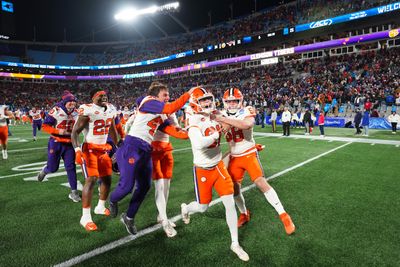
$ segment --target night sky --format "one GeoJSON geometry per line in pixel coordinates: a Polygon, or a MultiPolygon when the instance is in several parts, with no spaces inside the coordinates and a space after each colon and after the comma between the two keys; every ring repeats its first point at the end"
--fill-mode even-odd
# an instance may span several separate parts
{"type": "MultiPolygon", "coordinates": [[[[145,17],[141,17],[130,23],[117,23],[114,19],[114,14],[123,7],[129,5],[139,8],[145,8],[154,4],[161,5],[174,1],[158,0],[68,0],[8,0],[14,3],[15,29],[16,35],[14,39],[29,41],[33,40],[33,27],[36,26],[36,41],[57,42],[63,41],[65,27],[66,31],[66,38],[68,42],[83,42],[92,40],[92,31],[95,31],[95,41],[99,42],[106,41],[131,40],[141,39],[139,32],[147,38],[160,37],[164,35],[145,17]]],[[[173,14],[192,30],[206,27],[209,21],[208,12],[212,11],[212,24],[228,20],[230,16],[229,4],[233,3],[234,18],[250,14],[254,11],[255,0],[180,0],[180,11],[173,14]]],[[[185,31],[179,26],[167,15],[157,14],[150,17],[170,35],[185,31]]],[[[256,0],[258,10],[264,9],[280,2],[274,0],[268,1],[256,0]]]]}

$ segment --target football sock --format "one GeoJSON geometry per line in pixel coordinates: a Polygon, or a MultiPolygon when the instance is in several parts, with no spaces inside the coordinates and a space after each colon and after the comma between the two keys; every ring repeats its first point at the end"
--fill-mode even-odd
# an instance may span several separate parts
{"type": "Polygon", "coordinates": [[[206,211],[208,207],[208,204],[199,204],[198,202],[194,201],[187,205],[187,212],[192,213],[201,212],[201,213],[206,211]]]}
{"type": "Polygon", "coordinates": [[[241,192],[236,196],[234,196],[234,198],[236,205],[238,208],[240,212],[240,213],[245,214],[247,213],[247,210],[245,205],[245,201],[242,193],[241,192]]]}
{"type": "Polygon", "coordinates": [[[162,221],[166,221],[167,220],[166,207],[166,202],[164,194],[164,185],[163,180],[165,179],[154,180],[155,186],[155,200],[156,204],[159,214],[159,216],[162,221]]]}
{"type": "Polygon", "coordinates": [[[172,180],[168,179],[162,179],[164,183],[164,196],[166,205],[167,205],[169,196],[170,182],[172,180]]]}
{"type": "Polygon", "coordinates": [[[221,196],[222,201],[225,207],[226,215],[226,220],[231,236],[232,243],[238,243],[238,236],[237,219],[237,215],[235,207],[235,203],[233,197],[233,195],[224,195],[226,196],[221,196]]]}
{"type": "Polygon", "coordinates": [[[271,187],[268,191],[264,193],[264,195],[269,203],[272,205],[279,215],[283,213],[285,213],[285,211],[283,207],[275,190],[271,187]]]}
{"type": "Polygon", "coordinates": [[[91,212],[91,208],[90,207],[88,208],[84,208],[82,209],[82,213],[81,224],[85,225],[89,222],[92,222],[91,212]]]}
{"type": "Polygon", "coordinates": [[[101,200],[99,199],[97,206],[97,208],[104,208],[105,210],[105,204],[106,200],[101,200]]]}

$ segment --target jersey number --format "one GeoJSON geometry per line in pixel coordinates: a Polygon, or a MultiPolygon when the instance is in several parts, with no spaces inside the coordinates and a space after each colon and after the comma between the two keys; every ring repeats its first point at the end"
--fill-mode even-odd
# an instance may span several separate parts
{"type": "Polygon", "coordinates": [[[154,136],[155,132],[156,131],[158,127],[163,121],[161,118],[162,117],[157,117],[153,119],[148,122],[147,125],[148,126],[152,129],[149,130],[149,134],[152,136],[154,136]]]}
{"type": "Polygon", "coordinates": [[[238,129],[237,129],[234,127],[232,127],[230,131],[226,134],[226,138],[227,142],[231,142],[233,140],[235,143],[240,142],[244,139],[244,135],[242,130],[238,129]]]}
{"type": "Polygon", "coordinates": [[[110,126],[111,126],[113,118],[109,118],[105,121],[106,120],[97,120],[94,122],[93,135],[108,135],[110,126]]]}
{"type": "MultiPolygon", "coordinates": [[[[206,129],[205,132],[205,136],[209,136],[215,132],[216,130],[219,131],[220,131],[220,126],[218,125],[217,124],[216,128],[212,126],[206,129]]],[[[219,138],[212,144],[207,148],[214,148],[220,146],[220,142],[221,136],[219,136],[219,138]]]]}
{"type": "Polygon", "coordinates": [[[64,120],[59,124],[57,125],[57,129],[63,129],[69,131],[67,132],[72,132],[72,129],[75,122],[74,120],[64,120]]]}

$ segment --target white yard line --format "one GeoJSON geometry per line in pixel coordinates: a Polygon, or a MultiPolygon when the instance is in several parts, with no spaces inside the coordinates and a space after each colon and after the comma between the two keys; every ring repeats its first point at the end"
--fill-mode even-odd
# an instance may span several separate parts
{"type": "Polygon", "coordinates": [[[16,152],[20,152],[34,150],[38,150],[47,148],[47,146],[45,147],[38,147],[30,148],[22,149],[8,150],[8,153],[16,152]]]}
{"type": "MultiPolygon", "coordinates": [[[[159,223],[155,225],[139,231],[136,235],[130,235],[105,245],[83,254],[61,263],[54,266],[57,267],[63,267],[72,266],[80,263],[86,260],[109,251],[117,247],[121,246],[134,240],[138,238],[156,231],[162,227],[159,223]]],[[[301,167],[311,162],[331,153],[348,145],[352,143],[350,142],[347,143],[323,153],[316,156],[284,170],[266,178],[269,180],[276,178],[293,170],[301,167]]],[[[173,222],[176,222],[181,219],[181,215],[177,215],[169,219],[173,222]]],[[[215,205],[221,202],[221,198],[219,198],[212,201],[209,206],[215,205]]],[[[252,185],[242,188],[243,192],[247,191],[255,187],[253,183],[252,185]]]]}
{"type": "Polygon", "coordinates": [[[293,134],[288,137],[282,137],[281,134],[269,133],[254,132],[254,136],[274,137],[283,138],[304,139],[308,139],[312,141],[316,140],[335,141],[343,142],[362,143],[368,143],[391,145],[400,145],[400,141],[392,140],[375,139],[363,138],[342,137],[328,136],[321,137],[316,135],[315,136],[311,135],[305,136],[307,135],[303,135],[293,134]]]}

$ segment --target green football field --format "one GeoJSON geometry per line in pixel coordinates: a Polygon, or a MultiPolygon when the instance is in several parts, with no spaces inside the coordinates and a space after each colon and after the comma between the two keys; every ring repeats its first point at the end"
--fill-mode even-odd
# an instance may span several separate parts
{"type": "MultiPolygon", "coordinates": [[[[180,218],[180,203],[195,200],[192,175],[192,155],[189,142],[173,140],[175,165],[168,206],[168,216],[177,223],[178,236],[169,239],[156,222],[157,213],[154,201],[154,189],[150,191],[135,220],[139,232],[137,236],[130,236],[118,218],[113,219],[97,215],[92,215],[99,228],[97,232],[88,233],[80,225],[81,203],[73,203],[68,198],[69,188],[64,185],[67,181],[62,165],[57,173],[41,183],[35,181],[37,174],[47,159],[47,135],[40,132],[38,141],[32,142],[30,126],[11,127],[13,134],[9,141],[9,159],[0,161],[0,266],[69,266],[74,264],[85,266],[235,266],[243,265],[256,266],[398,266],[400,261],[400,197],[400,134],[394,135],[389,131],[370,131],[370,137],[354,137],[354,129],[340,129],[326,128],[326,138],[320,138],[318,128],[312,136],[303,139],[302,129],[293,129],[291,138],[282,137],[278,134],[272,136],[270,127],[262,129],[257,126],[256,141],[267,146],[260,154],[266,175],[271,178],[270,183],[276,190],[286,210],[291,216],[296,226],[296,231],[292,236],[287,236],[276,212],[266,201],[264,196],[246,178],[244,183],[246,204],[252,214],[251,222],[239,229],[239,241],[250,257],[249,263],[242,262],[230,250],[230,236],[225,220],[224,208],[215,195],[213,204],[205,214],[193,214],[190,225],[184,225],[180,218]]],[[[126,209],[130,196],[120,202],[120,212],[126,209]]],[[[113,186],[118,182],[118,175],[113,175],[113,186]]],[[[83,183],[83,176],[79,171],[78,178],[83,183]]],[[[98,197],[95,193],[93,203],[97,203],[98,197]]],[[[224,143],[223,150],[228,149],[224,143]]]]}

